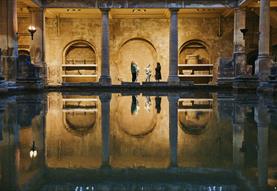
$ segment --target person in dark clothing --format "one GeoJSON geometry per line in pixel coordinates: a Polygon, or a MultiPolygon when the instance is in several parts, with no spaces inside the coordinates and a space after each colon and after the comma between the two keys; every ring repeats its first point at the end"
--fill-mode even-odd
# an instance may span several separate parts
{"type": "Polygon", "coordinates": [[[136,63],[132,61],[131,64],[131,70],[132,78],[132,82],[136,82],[137,80],[139,69],[136,63]]]}
{"type": "Polygon", "coordinates": [[[156,67],[155,70],[155,78],[157,82],[158,80],[158,83],[160,79],[161,81],[161,66],[159,62],[158,62],[156,67]]]}
{"type": "Polygon", "coordinates": [[[158,114],[161,112],[161,97],[157,96],[156,98],[155,96],[155,107],[158,114]]]}

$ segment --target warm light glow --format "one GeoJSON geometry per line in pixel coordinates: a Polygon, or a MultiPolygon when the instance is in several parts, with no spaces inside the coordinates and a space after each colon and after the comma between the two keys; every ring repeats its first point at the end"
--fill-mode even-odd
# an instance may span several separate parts
{"type": "Polygon", "coordinates": [[[38,153],[36,149],[35,143],[33,140],[33,142],[29,155],[30,153],[30,157],[31,159],[36,158],[38,153]]]}
{"type": "Polygon", "coordinates": [[[28,31],[31,32],[35,32],[36,30],[35,26],[30,25],[28,28],[28,31]]]}

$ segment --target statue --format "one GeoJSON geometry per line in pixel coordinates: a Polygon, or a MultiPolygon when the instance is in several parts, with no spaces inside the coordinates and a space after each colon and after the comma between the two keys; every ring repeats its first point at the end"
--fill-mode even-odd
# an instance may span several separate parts
{"type": "Polygon", "coordinates": [[[155,80],[159,82],[160,79],[161,81],[161,66],[159,62],[158,62],[156,67],[155,70],[155,80]]]}
{"type": "Polygon", "coordinates": [[[137,80],[138,75],[139,71],[139,68],[136,63],[132,61],[131,64],[131,70],[132,78],[132,82],[136,82],[137,80]]]}
{"type": "Polygon", "coordinates": [[[151,75],[151,71],[150,64],[148,64],[148,65],[145,69],[146,77],[145,81],[148,82],[150,82],[151,75]]]}

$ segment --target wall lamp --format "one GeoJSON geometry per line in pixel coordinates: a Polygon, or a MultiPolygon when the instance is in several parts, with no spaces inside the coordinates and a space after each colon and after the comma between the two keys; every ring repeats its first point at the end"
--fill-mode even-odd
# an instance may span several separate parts
{"type": "Polygon", "coordinates": [[[32,41],[33,40],[34,32],[35,34],[36,30],[35,26],[31,25],[28,27],[28,30],[31,36],[32,41]]]}

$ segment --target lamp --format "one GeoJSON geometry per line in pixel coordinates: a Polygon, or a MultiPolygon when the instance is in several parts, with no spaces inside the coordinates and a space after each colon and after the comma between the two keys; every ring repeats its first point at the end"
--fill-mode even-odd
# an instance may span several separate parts
{"type": "Polygon", "coordinates": [[[33,36],[36,31],[36,30],[35,26],[31,25],[28,27],[28,30],[31,36],[32,41],[33,40],[33,36]]]}
{"type": "Polygon", "coordinates": [[[244,40],[246,35],[246,34],[248,31],[248,29],[246,28],[242,29],[239,30],[242,32],[243,36],[244,40]]]}
{"type": "Polygon", "coordinates": [[[29,155],[30,153],[30,158],[32,159],[37,157],[38,151],[37,153],[37,149],[35,145],[35,141],[34,140],[31,148],[30,151],[29,155]]]}

